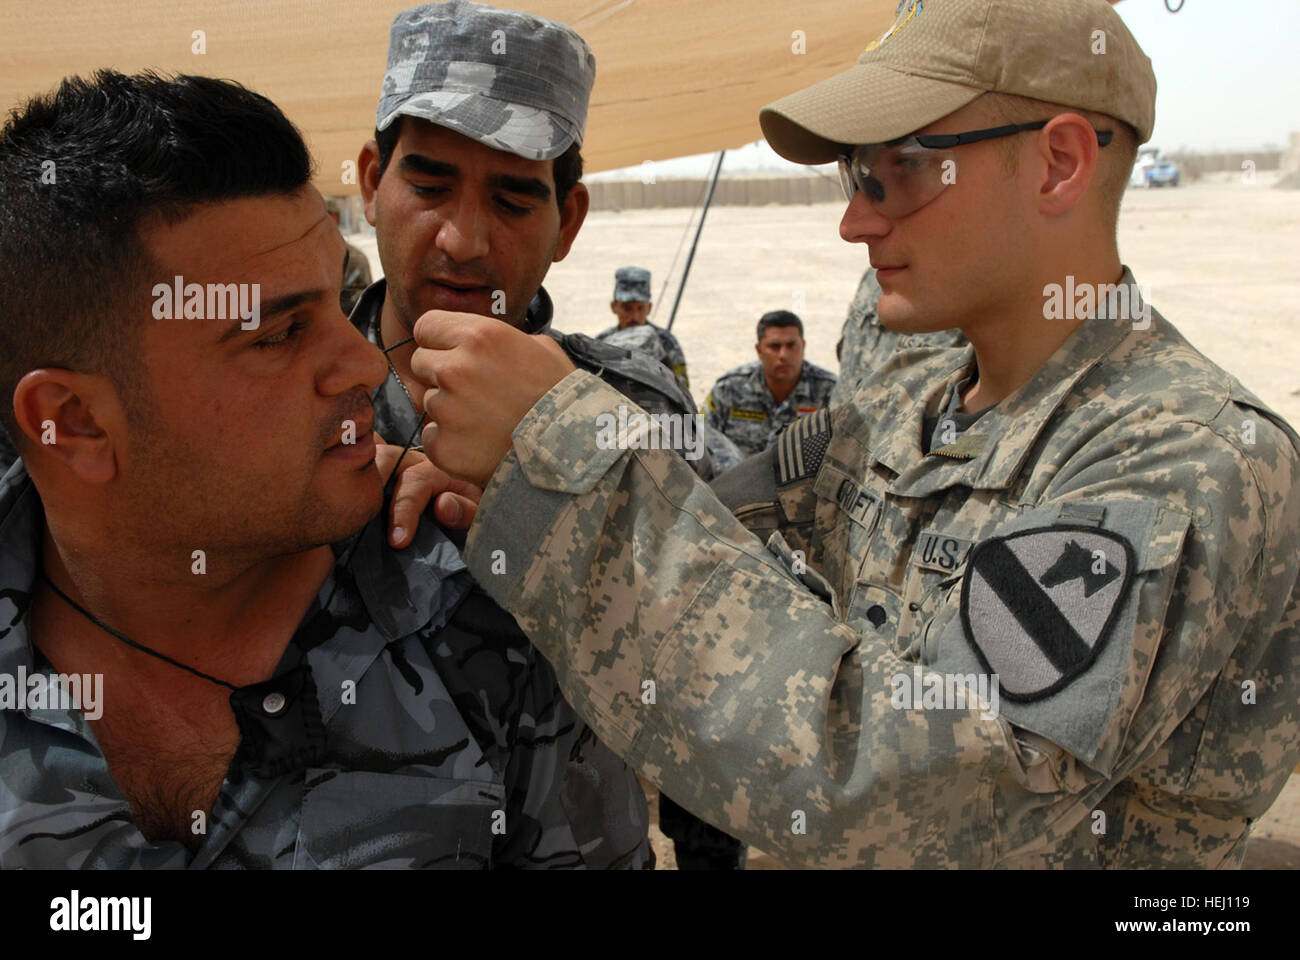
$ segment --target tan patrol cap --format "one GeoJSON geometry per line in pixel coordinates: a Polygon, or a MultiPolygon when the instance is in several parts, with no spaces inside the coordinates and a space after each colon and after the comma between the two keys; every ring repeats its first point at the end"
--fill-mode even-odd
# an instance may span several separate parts
{"type": "Polygon", "coordinates": [[[852,68],[766,106],[759,112],[762,131],[775,152],[792,161],[809,164],[833,161],[846,145],[886,142],[903,137],[951,113],[988,91],[1017,95],[1111,115],[1134,126],[1141,144],[1149,139],[1153,129],[1156,83],[1151,63],[1114,9],[1103,0],[902,0],[893,26],[866,48],[852,68]]]}

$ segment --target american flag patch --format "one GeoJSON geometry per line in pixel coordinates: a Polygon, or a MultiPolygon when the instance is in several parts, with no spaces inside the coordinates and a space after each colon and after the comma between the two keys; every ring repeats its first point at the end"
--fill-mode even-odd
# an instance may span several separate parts
{"type": "Polygon", "coordinates": [[[796,421],[778,435],[776,446],[776,481],[778,486],[784,486],[813,475],[819,470],[831,438],[830,410],[824,408],[796,421]]]}

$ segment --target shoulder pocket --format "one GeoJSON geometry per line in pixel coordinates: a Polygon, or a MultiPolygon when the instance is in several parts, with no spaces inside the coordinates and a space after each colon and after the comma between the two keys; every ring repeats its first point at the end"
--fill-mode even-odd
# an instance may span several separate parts
{"type": "Polygon", "coordinates": [[[932,667],[943,674],[1006,674],[998,683],[1001,716],[1011,723],[1047,738],[1100,772],[1109,774],[1144,688],[1157,650],[1191,516],[1151,500],[1066,502],[1028,511],[977,543],[970,554],[960,589],[951,592],[947,605],[961,604],[947,619],[935,645],[932,667]]]}

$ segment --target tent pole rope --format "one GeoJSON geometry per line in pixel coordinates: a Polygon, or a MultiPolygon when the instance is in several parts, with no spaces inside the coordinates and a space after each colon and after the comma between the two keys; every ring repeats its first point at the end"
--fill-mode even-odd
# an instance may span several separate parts
{"type": "Polygon", "coordinates": [[[672,310],[665,329],[671,330],[689,275],[693,260],[708,210],[712,200],[726,151],[722,149],[717,156],[707,194],[705,198],[696,232],[684,267],[683,276],[680,282],[672,310]]]}
{"type": "MultiPolygon", "coordinates": [[[[653,302],[662,303],[687,237],[690,233],[694,220],[695,213],[702,203],[708,185],[704,184],[701,188],[699,197],[696,204],[690,208],[690,213],[687,223],[684,227],[672,261],[668,270],[664,275],[659,294],[653,302]]],[[[651,320],[655,319],[652,315],[651,320]]]]}

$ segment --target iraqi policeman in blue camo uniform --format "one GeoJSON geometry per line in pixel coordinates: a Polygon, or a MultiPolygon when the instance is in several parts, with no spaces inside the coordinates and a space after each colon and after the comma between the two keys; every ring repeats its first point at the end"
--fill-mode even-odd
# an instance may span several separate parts
{"type": "MultiPolygon", "coordinates": [[[[620,331],[650,331],[654,336],[645,338],[646,352],[651,352],[672,372],[683,389],[689,393],[690,389],[686,361],[680,342],[670,331],[650,322],[649,317],[653,307],[651,296],[651,275],[648,269],[630,266],[619,268],[615,274],[615,286],[610,308],[618,319],[618,324],[599,333],[596,338],[605,341],[618,337],[620,331]]],[[[615,340],[622,345],[630,345],[620,340],[615,340]]]]}
{"type": "Polygon", "coordinates": [[[803,359],[804,351],[803,327],[800,318],[789,310],[767,312],[758,322],[756,350],[759,359],[726,372],[716,382],[706,401],[706,422],[711,428],[725,434],[747,455],[760,453],[771,446],[780,431],[797,420],[827,406],[837,379],[833,373],[803,359]]]}
{"type": "Polygon", "coordinates": [[[0,139],[0,395],[15,398],[0,417],[24,453],[0,482],[0,868],[647,868],[653,864],[644,794],[626,765],[597,742],[560,696],[552,669],[470,576],[451,536],[428,522],[404,551],[389,548],[368,394],[386,374],[382,356],[349,326],[338,305],[343,244],[310,180],[310,157],[300,135],[269,100],[225,80],[100,72],[16,110],[0,139]],[[151,319],[149,284],[178,275],[252,286],[266,294],[255,324],[220,316],[151,319]],[[30,174],[41,157],[58,162],[61,187],[51,191],[30,174]]]}
{"type": "MultiPolygon", "coordinates": [[[[550,329],[554,306],[541,282],[550,249],[563,257],[586,212],[586,190],[577,178],[581,168],[579,149],[595,62],[579,35],[563,25],[529,15],[457,1],[399,13],[393,24],[383,96],[378,107],[376,140],[363,149],[361,183],[368,217],[375,226],[385,277],[365,291],[350,319],[357,328],[379,346],[407,338],[424,310],[442,308],[494,314],[493,293],[514,286],[516,302],[528,303],[522,317],[513,317],[508,306],[500,316],[526,332],[555,336],[573,362],[597,374],[649,412],[683,415],[697,431],[701,424],[685,385],[685,360],[680,358],[680,380],[657,356],[576,334],[563,336],[550,329]],[[468,181],[470,165],[484,172],[485,207],[501,211],[476,239],[462,236],[456,215],[477,187],[468,181]],[[507,186],[528,186],[531,177],[557,196],[546,201],[501,189],[502,177],[507,186]],[[412,235],[406,227],[433,206],[438,212],[436,233],[412,235]],[[515,284],[509,274],[528,259],[538,261],[535,285],[515,284]],[[559,213],[553,231],[533,226],[554,209],[559,213]],[[497,55],[491,39],[499,30],[507,54],[497,55]],[[497,249],[514,257],[497,259],[497,249]]],[[[679,867],[736,869],[744,863],[744,846],[661,797],[661,826],[677,843],[679,867]]],[[[404,443],[418,428],[424,386],[409,373],[410,346],[389,351],[390,373],[373,398],[380,434],[404,443]]],[[[724,436],[681,452],[706,480],[715,474],[711,451],[721,451],[726,466],[740,459],[724,436]]],[[[634,291],[650,302],[647,271],[634,291]]]]}
{"type": "Polygon", "coordinates": [[[575,364],[596,374],[650,413],[683,417],[683,455],[702,478],[716,475],[707,443],[695,442],[701,433],[690,394],[656,358],[580,334],[562,334],[552,328],[553,304],[542,283],[551,262],[565,258],[589,206],[580,150],[596,63],[583,38],[565,25],[528,14],[459,0],[403,10],[393,22],[374,139],[363,147],[359,163],[366,218],[374,225],[384,277],[365,291],[351,317],[353,324],[378,346],[389,345],[390,376],[375,396],[380,433],[400,443],[415,434],[425,389],[409,370],[413,324],[428,310],[449,310],[497,317],[528,333],[551,335],[575,364]]]}

